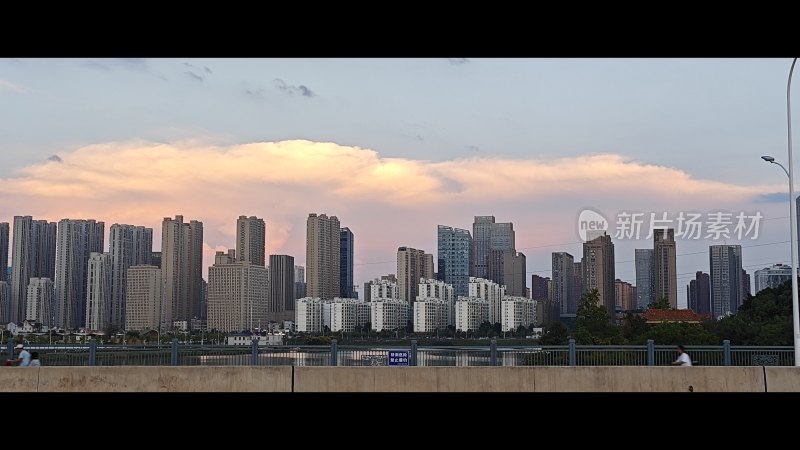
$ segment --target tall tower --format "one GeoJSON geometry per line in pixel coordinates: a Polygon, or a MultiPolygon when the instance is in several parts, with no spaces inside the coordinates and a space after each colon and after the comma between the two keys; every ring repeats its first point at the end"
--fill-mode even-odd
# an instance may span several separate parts
{"type": "Polygon", "coordinates": [[[110,238],[109,251],[111,259],[111,289],[108,314],[109,323],[118,327],[125,327],[125,304],[127,284],[127,272],[130,267],[136,265],[150,265],[152,258],[152,241],[153,229],[140,226],[114,223],[110,229],[110,238]]]}
{"type": "Polygon", "coordinates": [[[4,222],[0,224],[0,281],[8,281],[7,278],[8,256],[9,254],[9,224],[4,222]]]}
{"type": "Polygon", "coordinates": [[[598,290],[600,303],[606,307],[610,321],[614,317],[616,304],[615,297],[615,269],[614,246],[610,236],[603,232],[603,234],[583,243],[583,256],[582,263],[584,292],[589,292],[596,288],[598,290]]]}
{"type": "Polygon", "coordinates": [[[108,253],[104,253],[92,252],[88,262],[88,269],[86,309],[85,313],[86,321],[86,326],[89,330],[98,331],[104,330],[111,322],[112,298],[112,256],[108,253]]]}
{"type": "Polygon", "coordinates": [[[709,247],[710,267],[710,290],[712,318],[718,319],[728,314],[735,314],[743,298],[744,283],[742,277],[742,258],[741,245],[713,245],[709,247]]]}
{"type": "Polygon", "coordinates": [[[14,216],[12,259],[12,274],[10,286],[10,295],[8,320],[17,323],[25,319],[26,308],[27,290],[30,278],[55,278],[56,242],[56,223],[43,220],[33,220],[31,216],[14,216]]]}
{"type": "Polygon", "coordinates": [[[27,290],[26,318],[35,320],[49,327],[53,325],[53,317],[52,313],[54,286],[53,281],[49,278],[31,278],[27,290]]]}
{"type": "Polygon", "coordinates": [[[637,297],[636,301],[637,305],[637,309],[643,310],[647,309],[649,305],[655,302],[655,292],[656,294],[655,282],[654,249],[635,249],[635,267],[636,279],[637,297]]]}
{"type": "Polygon", "coordinates": [[[677,308],[677,283],[676,260],[676,244],[674,238],[674,229],[654,229],[654,262],[655,284],[655,294],[656,300],[663,298],[667,299],[671,308],[677,308]]]}
{"type": "Polygon", "coordinates": [[[552,255],[552,279],[553,285],[552,296],[552,300],[560,315],[565,315],[569,314],[569,304],[573,295],[574,283],[574,257],[570,254],[566,252],[554,252],[552,255]]]}
{"type": "Polygon", "coordinates": [[[506,295],[521,297],[527,297],[527,284],[526,257],[523,253],[512,250],[507,250],[502,252],[502,282],[506,287],[506,295]]]}
{"type": "Polygon", "coordinates": [[[397,253],[397,274],[399,294],[399,299],[407,301],[411,307],[419,294],[419,289],[420,279],[428,280],[433,278],[433,255],[424,253],[426,251],[403,246],[398,248],[397,253]]]}
{"type": "Polygon", "coordinates": [[[253,265],[265,266],[265,233],[266,229],[265,225],[265,221],[254,216],[248,217],[241,215],[237,220],[236,256],[238,261],[250,261],[253,265]]]}
{"type": "Polygon", "coordinates": [[[446,226],[438,225],[438,276],[440,280],[453,285],[456,297],[468,295],[470,272],[472,265],[471,261],[472,249],[472,240],[469,231],[446,226]]]}
{"type": "Polygon", "coordinates": [[[104,222],[98,222],[93,219],[81,220],[62,219],[58,224],[57,248],[56,253],[55,298],[55,324],[66,329],[72,329],[86,326],[86,315],[88,262],[92,253],[102,253],[104,245],[104,222]]]}
{"type": "Polygon", "coordinates": [[[353,288],[354,284],[353,280],[354,258],[354,236],[349,228],[345,227],[340,229],[340,292],[339,297],[344,298],[355,298],[356,296],[353,288]]]}
{"type": "Polygon", "coordinates": [[[341,292],[340,285],[340,265],[341,239],[340,222],[336,216],[329,217],[324,214],[318,215],[311,212],[307,220],[306,268],[307,286],[307,296],[329,300],[339,296],[341,292]]]}
{"type": "Polygon", "coordinates": [[[203,297],[202,276],[203,230],[203,223],[195,220],[184,224],[182,215],[176,215],[174,219],[167,217],[162,220],[161,276],[164,290],[161,315],[161,328],[170,329],[173,320],[189,320],[200,315],[200,305],[203,297]]]}
{"type": "MultiPolygon", "coordinates": [[[[225,258],[215,257],[215,264],[209,268],[208,295],[208,328],[226,332],[240,331],[266,327],[268,323],[267,311],[269,302],[269,273],[266,267],[252,264],[248,261],[237,261],[233,258],[225,258]]],[[[218,257],[223,252],[217,252],[218,257]]]]}
{"type": "Polygon", "coordinates": [[[294,302],[295,274],[294,257],[287,255],[269,255],[269,287],[270,291],[269,300],[267,311],[268,319],[276,321],[293,320],[295,313],[294,302]]]}
{"type": "Polygon", "coordinates": [[[159,329],[161,320],[163,293],[161,271],[158,267],[150,265],[140,265],[129,267],[127,277],[125,330],[133,330],[146,331],[159,329]]]}

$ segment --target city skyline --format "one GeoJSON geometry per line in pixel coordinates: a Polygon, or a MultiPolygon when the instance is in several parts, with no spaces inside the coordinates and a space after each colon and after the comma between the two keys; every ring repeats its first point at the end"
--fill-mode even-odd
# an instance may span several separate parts
{"type": "MultiPolygon", "coordinates": [[[[785,140],[783,81],[787,60],[471,60],[457,65],[445,60],[256,60],[162,60],[127,62],[107,60],[0,60],[0,99],[12,112],[0,124],[7,150],[0,155],[0,221],[12,224],[9,247],[13,247],[13,217],[29,215],[51,223],[74,217],[153,228],[153,241],[161,241],[161,218],[179,215],[204,223],[202,272],[205,279],[215,252],[236,247],[236,216],[257,216],[267,221],[265,254],[288,254],[305,267],[305,218],[315,210],[338,216],[358,237],[354,258],[354,286],[394,270],[398,245],[425,249],[437,256],[437,224],[469,230],[475,216],[492,215],[515,226],[516,250],[526,255],[528,273],[552,278],[552,252],[582,255],[575,217],[588,206],[612,219],[617,211],[761,211],[764,217],[758,240],[676,240],[678,307],[687,306],[682,289],[698,271],[709,272],[708,245],[742,244],[742,265],[747,272],[789,262],[788,228],[785,181],[758,157],[771,153],[781,162],[785,140]],[[241,126],[215,113],[202,114],[167,105],[156,96],[198,105],[221,96],[231,86],[226,114],[242,121],[241,126]],[[370,83],[360,94],[349,80],[339,89],[325,77],[341,81],[356,68],[371,70],[370,83]],[[267,76],[260,86],[235,84],[234,73],[267,76]],[[581,69],[594,68],[595,80],[563,76],[581,69]],[[394,94],[383,88],[404,75],[420,83],[401,83],[394,94]],[[67,112],[85,126],[66,126],[54,120],[67,112]],[[267,128],[253,118],[265,111],[269,120],[285,115],[267,128]],[[114,109],[98,93],[141,92],[141,97],[111,93],[114,109]],[[81,92],[86,107],[74,108],[72,91],[81,92]],[[29,138],[33,124],[48,130],[43,137],[29,138]],[[143,112],[164,107],[176,120],[158,113],[151,117],[143,112]],[[343,112],[328,126],[321,119],[334,110],[343,112]],[[433,83],[450,83],[453,93],[433,89],[433,83]],[[395,114],[378,104],[389,99],[395,114]],[[109,118],[131,126],[107,126],[109,118]],[[506,80],[498,87],[480,80],[506,80]],[[449,115],[456,104],[467,112],[449,115]],[[52,111],[35,117],[51,101],[52,111]],[[89,89],[94,82],[109,89],[89,89]],[[558,89],[568,84],[577,90],[558,89]]],[[[634,249],[653,245],[645,238],[637,240],[614,239],[617,278],[636,285],[634,249]]],[[[103,242],[111,242],[107,226],[103,242]]]]}

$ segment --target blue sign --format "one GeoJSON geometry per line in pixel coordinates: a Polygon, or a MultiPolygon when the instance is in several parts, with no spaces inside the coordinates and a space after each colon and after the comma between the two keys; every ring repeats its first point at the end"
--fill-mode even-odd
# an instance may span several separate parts
{"type": "Polygon", "coordinates": [[[409,366],[409,351],[405,350],[394,350],[392,351],[388,351],[388,366],[409,366]]]}

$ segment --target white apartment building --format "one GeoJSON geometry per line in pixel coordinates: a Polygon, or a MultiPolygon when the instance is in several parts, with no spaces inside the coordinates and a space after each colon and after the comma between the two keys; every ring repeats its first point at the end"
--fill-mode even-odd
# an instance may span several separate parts
{"type": "Polygon", "coordinates": [[[334,298],[333,300],[325,302],[323,306],[323,322],[333,332],[341,331],[350,332],[354,331],[356,327],[364,327],[370,319],[369,314],[369,304],[359,299],[345,298],[334,298]]]}
{"type": "Polygon", "coordinates": [[[319,298],[306,297],[297,300],[295,306],[295,324],[297,332],[312,333],[320,333],[323,329],[323,308],[324,302],[319,298]]]}
{"type": "Polygon", "coordinates": [[[377,298],[373,297],[370,303],[371,311],[371,326],[373,331],[394,330],[407,327],[408,317],[409,305],[407,301],[393,298],[377,298]]]}
{"type": "Polygon", "coordinates": [[[128,270],[126,284],[125,329],[142,331],[166,329],[160,326],[163,318],[163,295],[161,271],[158,267],[150,265],[131,266],[128,270]]]}
{"type": "Polygon", "coordinates": [[[501,322],[501,304],[502,300],[505,295],[506,287],[487,279],[474,277],[470,277],[469,285],[468,289],[469,297],[482,299],[487,301],[489,305],[488,317],[487,320],[492,324],[501,322]]]}
{"type": "Polygon", "coordinates": [[[54,282],[49,278],[30,278],[27,291],[26,313],[25,318],[28,320],[34,320],[51,327],[53,323],[52,306],[54,299],[54,282]]]}
{"type": "Polygon", "coordinates": [[[521,325],[527,328],[536,322],[535,312],[536,310],[536,300],[530,299],[523,297],[505,296],[502,301],[501,320],[501,327],[502,331],[515,331],[521,325]]]}
{"type": "Polygon", "coordinates": [[[377,299],[398,299],[399,297],[398,283],[387,280],[376,279],[375,279],[370,282],[370,297],[372,300],[377,299]]]}
{"type": "Polygon", "coordinates": [[[489,302],[485,299],[474,297],[459,297],[455,307],[455,324],[456,330],[462,331],[477,330],[482,323],[489,320],[489,302]]]}
{"type": "Polygon", "coordinates": [[[454,325],[455,321],[455,303],[456,299],[454,286],[443,281],[432,279],[421,279],[419,287],[419,297],[440,299],[449,302],[450,307],[447,325],[454,325]]]}
{"type": "Polygon", "coordinates": [[[451,315],[451,311],[453,307],[451,301],[418,296],[413,306],[413,322],[414,332],[428,333],[447,328],[447,326],[453,323],[454,319],[451,315]]]}

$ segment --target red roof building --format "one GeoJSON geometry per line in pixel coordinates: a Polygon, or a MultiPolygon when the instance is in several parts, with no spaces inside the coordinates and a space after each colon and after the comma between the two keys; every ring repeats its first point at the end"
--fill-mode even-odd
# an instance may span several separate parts
{"type": "Polygon", "coordinates": [[[708,315],[695,313],[692,309],[657,309],[651,308],[644,312],[642,316],[648,324],[656,324],[666,322],[675,322],[698,323],[709,318],[708,315]]]}

